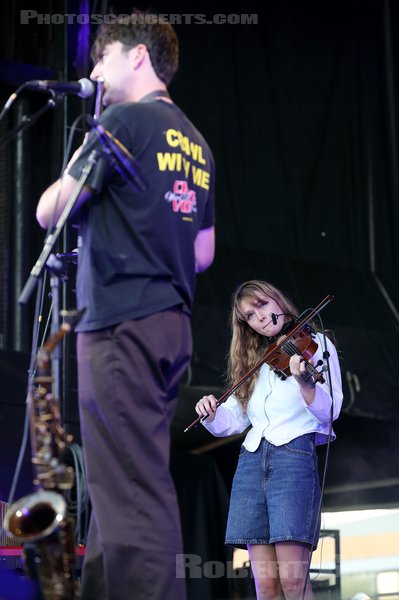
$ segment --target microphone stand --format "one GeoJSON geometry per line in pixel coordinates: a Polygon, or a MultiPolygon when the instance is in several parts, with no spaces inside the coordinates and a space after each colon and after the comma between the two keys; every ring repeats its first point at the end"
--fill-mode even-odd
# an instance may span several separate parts
{"type": "Polygon", "coordinates": [[[51,253],[64,225],[70,214],[75,204],[77,199],[98,159],[98,150],[93,150],[89,156],[87,161],[84,167],[80,178],[64,209],[61,214],[57,223],[53,231],[47,237],[42,251],[36,263],[32,269],[27,281],[18,299],[19,304],[26,305],[37,284],[51,253]]]}
{"type": "MultiPolygon", "coordinates": [[[[60,306],[59,295],[60,279],[65,276],[65,270],[60,256],[56,256],[51,253],[68,218],[89,176],[98,160],[98,152],[94,149],[89,156],[82,170],[81,176],[60,216],[55,228],[47,237],[42,251],[19,297],[18,301],[21,306],[26,305],[38,283],[45,267],[52,273],[50,280],[53,304],[51,332],[56,333],[60,328],[60,306]]],[[[19,124],[10,132],[0,139],[0,146],[13,138],[17,134],[36,122],[39,117],[50,109],[55,108],[65,95],[52,93],[52,97],[48,101],[45,106],[31,116],[24,116],[19,124]]],[[[54,351],[52,363],[52,386],[54,399],[59,402],[60,396],[60,388],[61,350],[58,346],[54,351]]],[[[37,595],[40,600],[44,600],[42,587],[37,570],[36,560],[30,544],[26,544],[27,563],[29,570],[37,584],[37,595]]],[[[30,369],[28,385],[31,389],[33,373],[30,369]]],[[[28,403],[28,411],[32,409],[28,403]]]]}
{"type": "MultiPolygon", "coordinates": [[[[50,285],[52,302],[51,319],[51,326],[50,330],[52,335],[56,334],[60,329],[60,281],[65,278],[66,269],[62,261],[52,253],[46,263],[46,268],[51,272],[50,281],[50,285]]],[[[52,386],[52,392],[55,400],[58,402],[61,397],[61,370],[62,358],[61,345],[57,344],[52,353],[51,368],[53,381],[52,386]]]]}
{"type": "MultiPolygon", "coordinates": [[[[94,149],[89,156],[87,162],[82,170],[82,174],[71,195],[54,229],[47,237],[42,251],[30,274],[28,279],[18,299],[20,305],[26,305],[29,300],[31,295],[36,287],[45,267],[52,273],[50,280],[53,305],[51,330],[53,334],[58,331],[60,327],[59,316],[60,312],[59,293],[59,280],[65,273],[61,260],[51,253],[55,244],[58,239],[62,229],[74,206],[79,195],[98,159],[98,152],[94,149]]],[[[60,398],[61,348],[57,347],[54,353],[54,362],[52,362],[52,370],[54,393],[54,398],[60,398]]]]}
{"type": "Polygon", "coordinates": [[[24,115],[21,120],[19,124],[12,130],[0,138],[0,146],[8,142],[14,138],[17,134],[26,129],[35,123],[38,119],[41,116],[49,110],[54,108],[63,100],[64,96],[63,94],[54,94],[41,109],[31,115],[24,115]]]}

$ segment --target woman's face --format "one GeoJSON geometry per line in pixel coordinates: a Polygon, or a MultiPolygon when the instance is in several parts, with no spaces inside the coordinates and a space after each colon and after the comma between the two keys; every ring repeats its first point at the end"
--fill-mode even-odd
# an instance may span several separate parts
{"type": "Polygon", "coordinates": [[[246,298],[241,301],[238,306],[242,318],[254,331],[263,336],[272,337],[278,334],[281,330],[284,324],[284,315],[280,314],[283,312],[279,304],[272,298],[266,294],[260,297],[256,297],[246,298]],[[275,315],[274,322],[277,318],[277,323],[273,323],[272,315],[275,315]]]}

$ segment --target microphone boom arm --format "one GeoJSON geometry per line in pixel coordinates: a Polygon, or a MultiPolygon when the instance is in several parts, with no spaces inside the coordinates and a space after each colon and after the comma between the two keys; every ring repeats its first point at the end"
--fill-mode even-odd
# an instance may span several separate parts
{"type": "Polygon", "coordinates": [[[109,156],[113,162],[114,167],[123,178],[129,183],[134,183],[135,190],[144,191],[149,187],[147,182],[141,172],[138,162],[124,145],[115,137],[101,124],[94,118],[87,114],[87,120],[89,124],[94,131],[101,143],[107,156],[109,156]]]}
{"type": "Polygon", "coordinates": [[[21,120],[19,124],[12,130],[0,138],[0,146],[12,140],[19,133],[23,131],[32,125],[44,114],[51,109],[53,109],[60,103],[64,96],[56,95],[49,99],[45,105],[40,109],[31,115],[24,115],[21,120]]]}

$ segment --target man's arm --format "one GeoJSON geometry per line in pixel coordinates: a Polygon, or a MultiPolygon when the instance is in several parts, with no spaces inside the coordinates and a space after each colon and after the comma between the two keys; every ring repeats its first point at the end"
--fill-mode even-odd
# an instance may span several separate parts
{"type": "Polygon", "coordinates": [[[213,262],[215,251],[215,230],[213,226],[209,228],[200,230],[197,235],[195,241],[195,249],[196,271],[197,273],[206,270],[213,262]]]}
{"type": "MultiPolygon", "coordinates": [[[[36,209],[36,217],[38,222],[42,228],[47,229],[50,224],[55,224],[58,220],[77,184],[77,180],[68,174],[69,168],[73,165],[80,155],[82,150],[83,144],[74,153],[70,160],[62,178],[58,179],[43,192],[36,209]]],[[[84,186],[75,204],[73,212],[74,212],[93,195],[93,190],[88,186],[84,186]]]]}
{"type": "MultiPolygon", "coordinates": [[[[36,217],[38,222],[42,228],[47,229],[51,222],[55,224],[60,216],[75,188],[78,181],[68,174],[65,174],[62,178],[56,181],[45,190],[40,199],[36,211],[36,217]]],[[[89,186],[84,186],[74,206],[74,212],[85,202],[91,197],[93,191],[89,186]]]]}

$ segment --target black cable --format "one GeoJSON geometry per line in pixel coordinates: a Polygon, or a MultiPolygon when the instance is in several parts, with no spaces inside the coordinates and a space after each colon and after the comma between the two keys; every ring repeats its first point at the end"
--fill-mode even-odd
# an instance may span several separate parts
{"type": "Polygon", "coordinates": [[[75,443],[69,447],[73,457],[75,474],[76,496],[76,500],[74,501],[71,496],[71,489],[67,493],[68,507],[70,514],[76,517],[75,530],[75,536],[77,543],[85,543],[87,535],[87,518],[84,525],[82,525],[82,515],[88,511],[89,501],[89,495],[86,476],[84,459],[81,447],[75,443]]]}
{"type": "MultiPolygon", "coordinates": [[[[310,580],[310,568],[313,551],[313,548],[319,521],[321,522],[321,513],[326,477],[331,442],[334,411],[334,398],[330,367],[329,358],[330,355],[327,349],[327,337],[323,323],[319,313],[317,316],[320,324],[321,332],[323,339],[323,358],[326,362],[326,367],[325,371],[328,378],[328,383],[330,391],[331,401],[329,428],[326,445],[326,452],[323,472],[320,484],[320,500],[317,512],[317,518],[313,534],[310,554],[307,568],[307,572],[301,597],[301,600],[304,600],[308,579],[310,580]]],[[[302,315],[309,311],[311,309],[307,309],[302,315]]]]}
{"type": "MultiPolygon", "coordinates": [[[[68,138],[67,145],[62,166],[60,172],[59,179],[61,179],[64,173],[66,167],[68,163],[73,141],[77,128],[78,124],[81,120],[85,121],[87,117],[86,112],[76,118],[72,124],[68,138]]],[[[52,216],[50,220],[49,225],[47,229],[47,235],[50,234],[53,229],[55,222],[55,214],[56,216],[59,200],[59,192],[58,192],[54,205],[52,216]]]]}
{"type": "Polygon", "coordinates": [[[44,302],[44,284],[43,280],[40,280],[36,295],[35,315],[32,336],[32,342],[29,369],[28,370],[28,381],[26,403],[26,408],[22,440],[16,467],[10,489],[8,500],[9,505],[13,503],[16,488],[20,474],[23,460],[26,450],[30,427],[30,401],[31,393],[35,371],[36,357],[37,353],[40,323],[39,315],[41,314],[44,302]]]}

